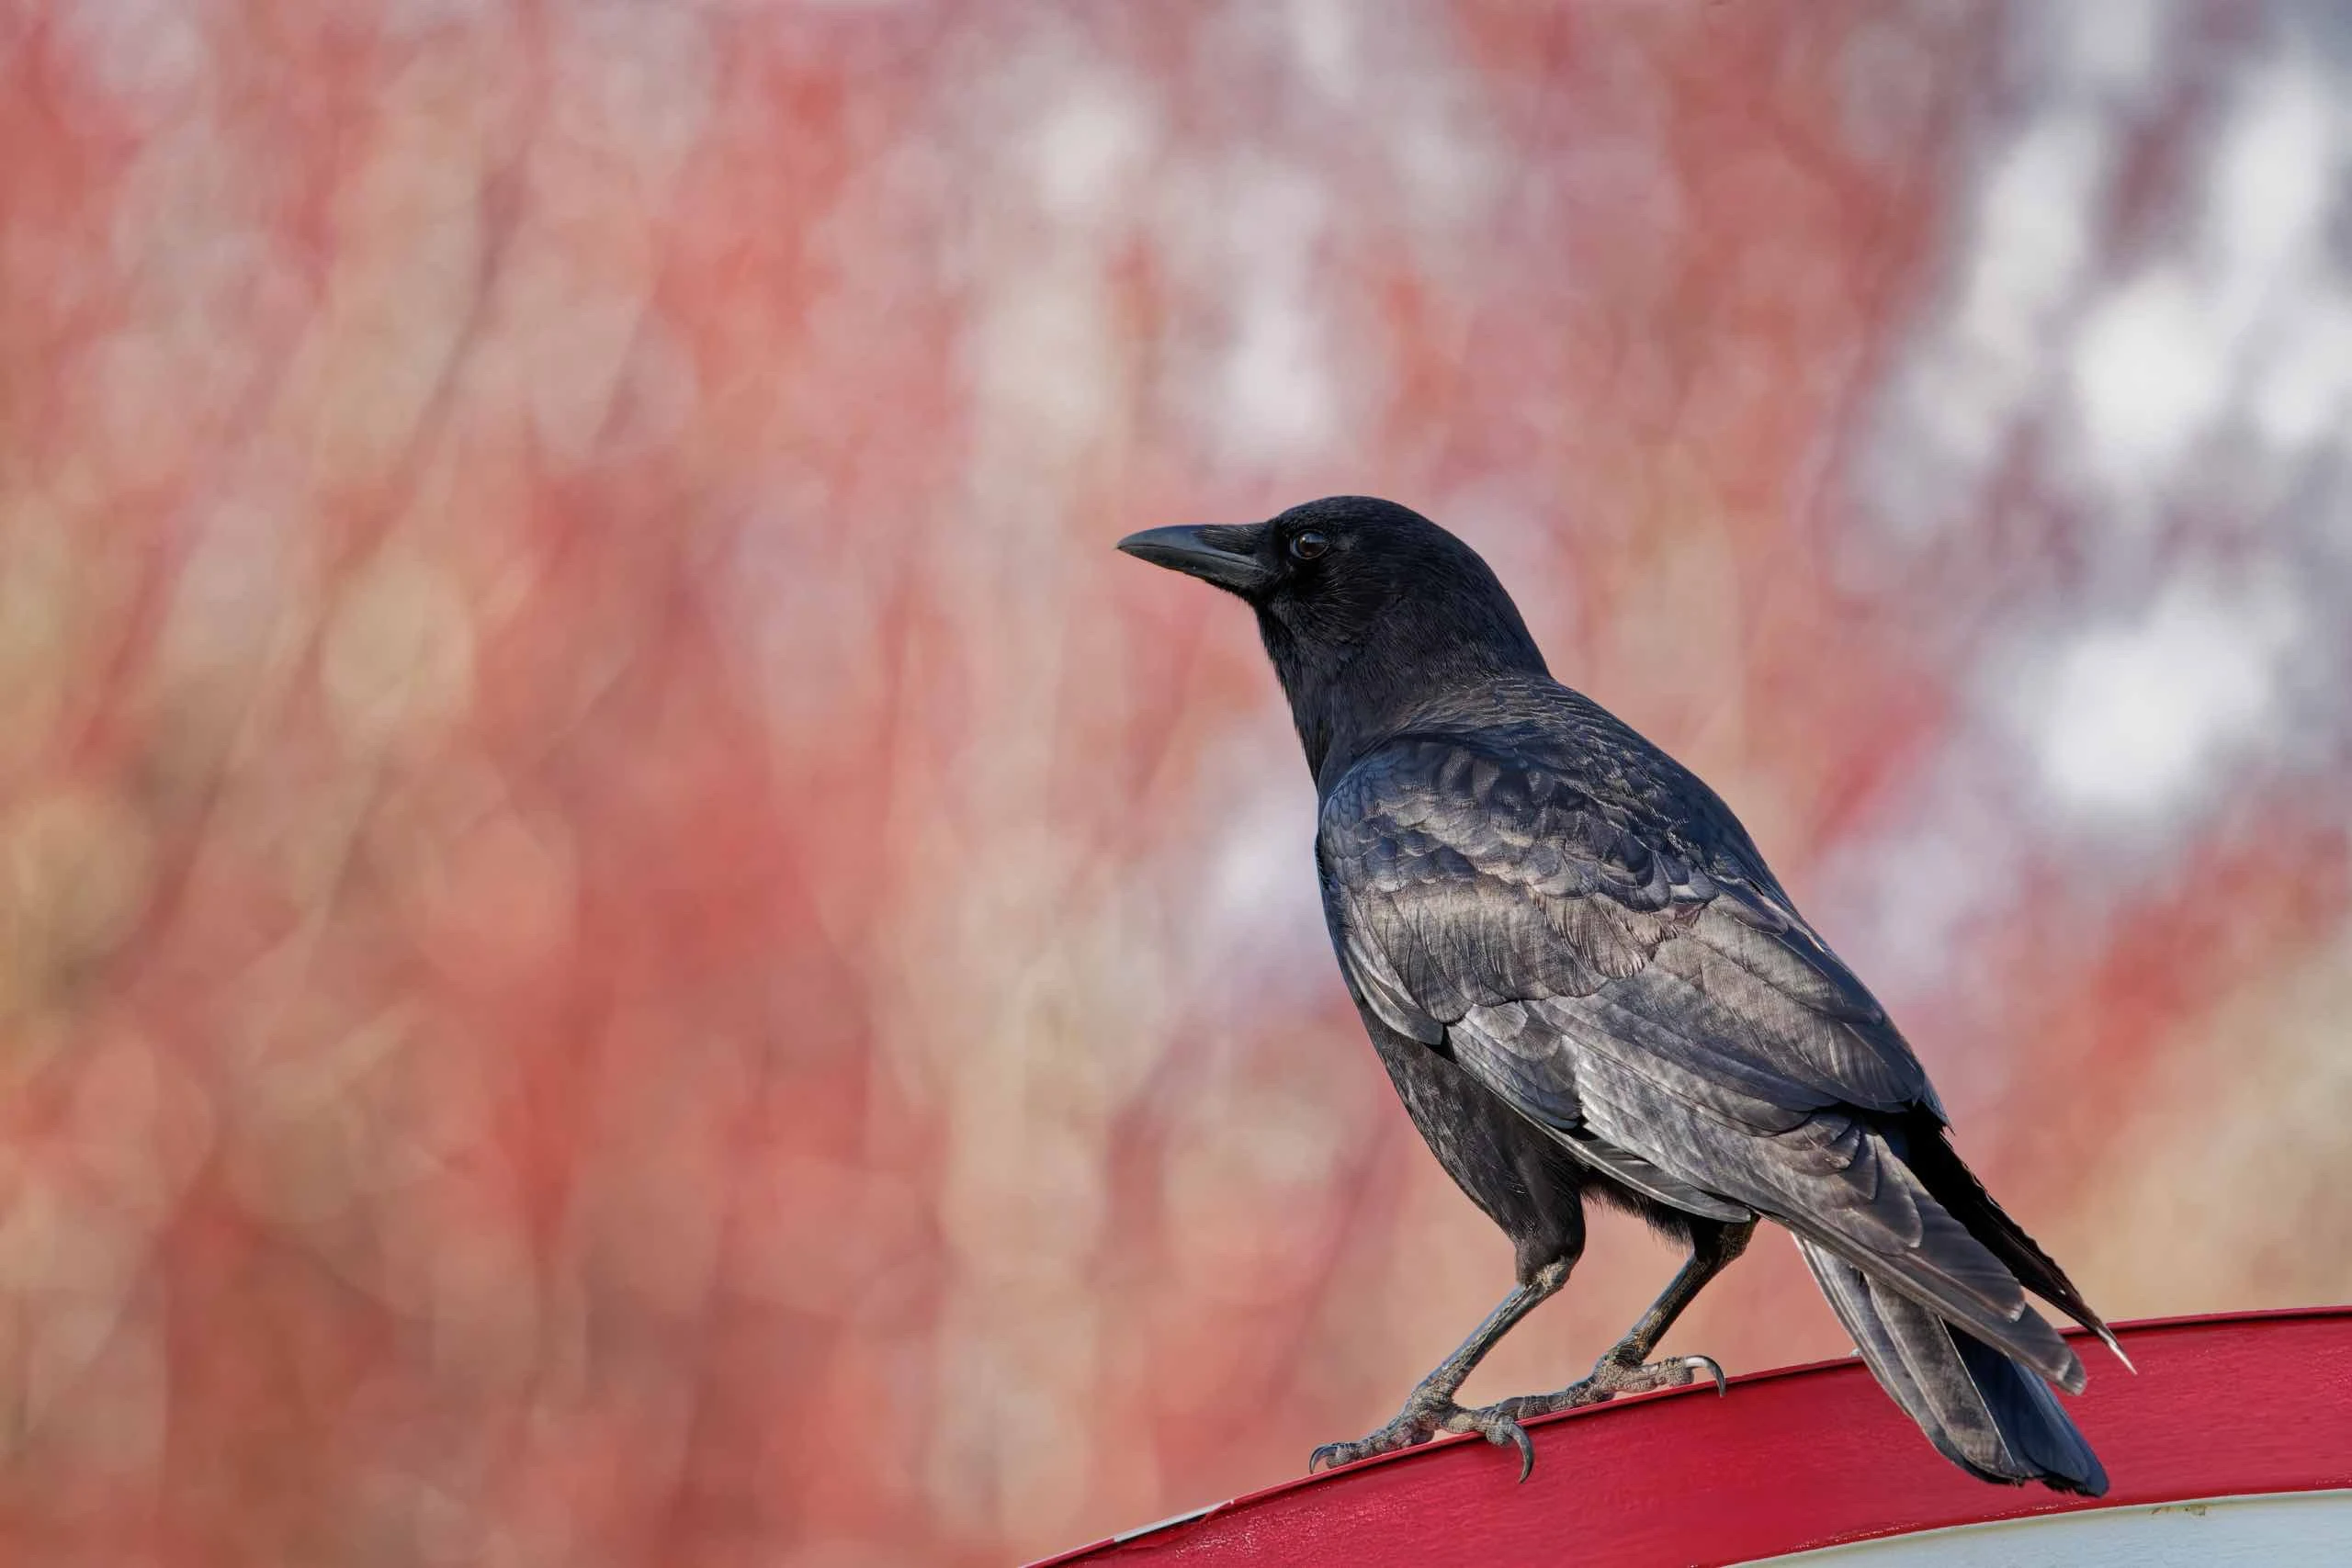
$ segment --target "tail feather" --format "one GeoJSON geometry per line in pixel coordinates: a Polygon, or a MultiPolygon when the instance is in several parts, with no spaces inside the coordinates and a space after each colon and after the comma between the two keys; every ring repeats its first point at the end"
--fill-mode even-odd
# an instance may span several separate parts
{"type": "Polygon", "coordinates": [[[1982,1479],[2016,1485],[2037,1480],[2055,1490],[2097,1496],[2106,1492],[2109,1481],[2099,1461],[2041,1379],[1983,1341],[1948,1324],[1924,1304],[1871,1279],[1855,1265],[1810,1238],[1799,1237],[1800,1251],[1875,1377],[1945,1456],[1982,1479]]]}
{"type": "Polygon", "coordinates": [[[2132,1364],[2107,1324],[2089,1306],[2066,1274],[1998,1204],[1953,1149],[1941,1127],[1927,1127],[1902,1140],[1901,1152],[1905,1163],[1937,1201],[2008,1268],[2019,1282],[2098,1337],[2128,1369],[2132,1364]]]}
{"type": "Polygon", "coordinates": [[[2013,1455],[2039,1479],[2057,1490],[2069,1490],[2091,1496],[2104,1495],[2109,1484],[2102,1465],[2048,1384],[1969,1335],[1948,1331],[1948,1337],[2013,1455]]]}

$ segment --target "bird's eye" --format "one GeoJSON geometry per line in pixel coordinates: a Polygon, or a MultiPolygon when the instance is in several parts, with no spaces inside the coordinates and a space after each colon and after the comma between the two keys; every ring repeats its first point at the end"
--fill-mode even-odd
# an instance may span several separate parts
{"type": "Polygon", "coordinates": [[[1323,532],[1313,530],[1305,530],[1294,536],[1288,543],[1288,552],[1295,560],[1310,561],[1324,555],[1329,549],[1329,539],[1323,532]]]}

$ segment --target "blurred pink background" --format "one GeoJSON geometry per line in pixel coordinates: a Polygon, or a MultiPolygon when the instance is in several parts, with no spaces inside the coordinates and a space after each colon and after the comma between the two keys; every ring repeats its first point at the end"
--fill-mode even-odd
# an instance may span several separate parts
{"type": "MultiPolygon", "coordinates": [[[[1243,610],[1110,549],[1139,525],[1253,518],[1335,490],[1393,495],[1455,527],[1496,562],[1564,677],[1619,710],[1729,795],[1807,910],[1909,1030],[1990,1183],[2113,1317],[2352,1299],[2352,28],[2332,5],[1237,0],[1210,6],[441,0],[13,0],[0,14],[0,1551],[42,1564],[984,1564],[1040,1553],[1299,1472],[1310,1447],[1377,1424],[1508,1284],[1510,1250],[1419,1147],[1344,1000],[1313,894],[1310,784],[1243,610]]],[[[1569,1382],[1662,1284],[1674,1258],[1633,1224],[1604,1220],[1571,1288],[1470,1385],[1483,1398],[1569,1382]]],[[[1671,1342],[1743,1371],[1847,1348],[1777,1234],[1710,1292],[1671,1342]]]]}

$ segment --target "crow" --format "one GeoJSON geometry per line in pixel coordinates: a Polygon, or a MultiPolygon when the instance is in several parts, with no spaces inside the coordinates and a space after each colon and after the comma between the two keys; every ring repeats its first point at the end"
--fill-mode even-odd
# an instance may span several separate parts
{"type": "Polygon", "coordinates": [[[1873,997],[1806,923],[1730,808],[1696,776],[1588,697],[1556,682],[1504,587],[1471,547],[1413,510],[1372,497],[1328,497],[1256,525],[1156,527],[1119,541],[1125,553],[1228,590],[1251,606],[1293,715],[1319,800],[1316,858],[1328,928],[1347,987],[1403,1106],[1444,1169],[1514,1245],[1517,1284],[1463,1344],[1416,1387],[1395,1420],[1362,1439],[1317,1449],[1310,1472],[1463,1432],[1518,1450],[1523,1481],[1534,1461],[1524,1418],[1724,1375],[1709,1357],[1650,1358],[1676,1318],[1769,1218],[1787,1229],[1871,1371],[1946,1458],[1984,1481],[2101,1495],[2104,1469],[2047,1385],[2080,1393],[2085,1369],[2026,1292],[2028,1289],[2122,1351],[2058,1265],[1996,1203],[1951,1146],[1946,1113],[1920,1063],[1873,997]],[[1633,1212],[1689,1253],[1657,1300],[1583,1380],[1561,1390],[1467,1409],[1453,1397],[1478,1360],[1532,1308],[1563,1288],[1585,1245],[1588,1198],[1633,1212]]]}

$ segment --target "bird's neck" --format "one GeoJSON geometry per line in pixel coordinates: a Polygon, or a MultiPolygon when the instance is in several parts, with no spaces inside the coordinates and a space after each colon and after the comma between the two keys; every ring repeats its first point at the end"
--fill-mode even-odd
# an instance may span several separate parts
{"type": "Polygon", "coordinates": [[[1499,614],[1483,607],[1459,616],[1399,615],[1344,649],[1308,647],[1278,622],[1261,615],[1261,633],[1283,688],[1319,798],[1328,795],[1354,762],[1375,747],[1411,728],[1418,716],[1511,677],[1549,677],[1545,661],[1515,611],[1505,605],[1499,614]]]}

